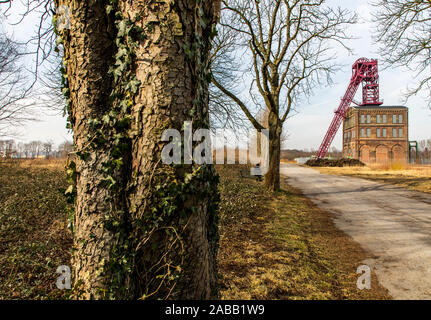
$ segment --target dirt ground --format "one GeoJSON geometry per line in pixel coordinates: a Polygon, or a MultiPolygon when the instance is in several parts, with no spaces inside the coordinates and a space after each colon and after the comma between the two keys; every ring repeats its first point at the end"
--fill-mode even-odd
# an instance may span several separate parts
{"type": "Polygon", "coordinates": [[[56,289],[56,267],[63,265],[70,265],[71,234],[67,227],[66,201],[61,189],[67,185],[65,177],[64,161],[36,161],[10,162],[0,162],[0,299],[63,299],[67,296],[67,292],[56,289]]]}
{"type": "Polygon", "coordinates": [[[318,206],[324,210],[333,212],[335,216],[335,225],[350,236],[364,248],[372,256],[363,262],[376,272],[380,284],[384,286],[395,299],[431,299],[431,194],[412,191],[389,184],[356,178],[322,174],[314,169],[289,164],[282,166],[282,173],[288,177],[288,182],[297,187],[318,206]]]}

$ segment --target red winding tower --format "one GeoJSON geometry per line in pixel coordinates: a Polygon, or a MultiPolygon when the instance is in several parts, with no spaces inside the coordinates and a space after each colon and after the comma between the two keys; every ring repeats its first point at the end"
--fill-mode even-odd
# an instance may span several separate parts
{"type": "Polygon", "coordinates": [[[378,60],[362,58],[355,62],[352,68],[352,78],[344,96],[341,101],[339,108],[335,111],[335,115],[322,143],[317,154],[317,158],[324,158],[326,155],[333,140],[345,117],[347,111],[353,101],[353,99],[361,83],[363,92],[362,97],[362,106],[371,105],[381,105],[382,103],[379,98],[379,87],[378,60]]]}

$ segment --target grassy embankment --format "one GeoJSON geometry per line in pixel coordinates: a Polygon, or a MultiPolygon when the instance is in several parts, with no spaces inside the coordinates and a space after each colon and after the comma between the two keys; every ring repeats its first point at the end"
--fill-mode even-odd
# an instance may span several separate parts
{"type": "MultiPolygon", "coordinates": [[[[219,264],[221,295],[223,299],[382,299],[389,298],[385,290],[378,285],[374,276],[372,290],[359,291],[356,287],[356,268],[367,255],[356,243],[334,227],[330,215],[318,209],[295,189],[284,184],[282,192],[275,195],[266,193],[261,183],[239,177],[239,166],[225,166],[216,168],[221,176],[220,189],[222,193],[219,264]]],[[[70,264],[71,236],[67,228],[67,218],[64,210],[65,200],[59,190],[66,185],[62,161],[38,161],[0,163],[0,299],[59,299],[67,297],[67,293],[57,290],[55,284],[57,266],[70,264]]]]}
{"type": "Polygon", "coordinates": [[[431,166],[398,164],[394,163],[395,164],[377,165],[369,165],[365,167],[352,167],[334,168],[322,167],[314,168],[325,174],[329,174],[349,176],[373,180],[379,182],[392,184],[412,190],[431,193],[431,166]]]}

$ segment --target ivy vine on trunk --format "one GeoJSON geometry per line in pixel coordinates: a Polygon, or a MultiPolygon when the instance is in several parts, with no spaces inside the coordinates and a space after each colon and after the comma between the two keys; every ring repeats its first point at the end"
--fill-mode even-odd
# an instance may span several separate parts
{"type": "Polygon", "coordinates": [[[206,299],[217,297],[217,281],[216,261],[218,238],[217,224],[218,178],[212,165],[166,165],[161,162],[161,152],[165,143],[161,142],[162,131],[169,128],[181,130],[185,121],[193,121],[194,127],[205,128],[209,127],[208,104],[208,86],[211,78],[208,57],[219,9],[219,2],[206,0],[125,1],[117,0],[94,1],[56,0],[56,6],[67,6],[70,10],[70,29],[58,31],[58,44],[64,50],[62,86],[67,99],[70,127],[74,133],[76,155],[68,171],[72,184],[67,193],[74,206],[73,226],[74,236],[73,270],[75,279],[74,293],[77,298],[104,299],[206,299]]]}

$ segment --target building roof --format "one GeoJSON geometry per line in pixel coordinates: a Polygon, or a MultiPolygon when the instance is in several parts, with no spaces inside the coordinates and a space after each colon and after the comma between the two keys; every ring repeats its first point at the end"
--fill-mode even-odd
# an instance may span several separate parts
{"type": "Polygon", "coordinates": [[[372,105],[369,105],[365,106],[352,106],[353,108],[358,109],[409,109],[405,106],[390,106],[372,105]]]}

